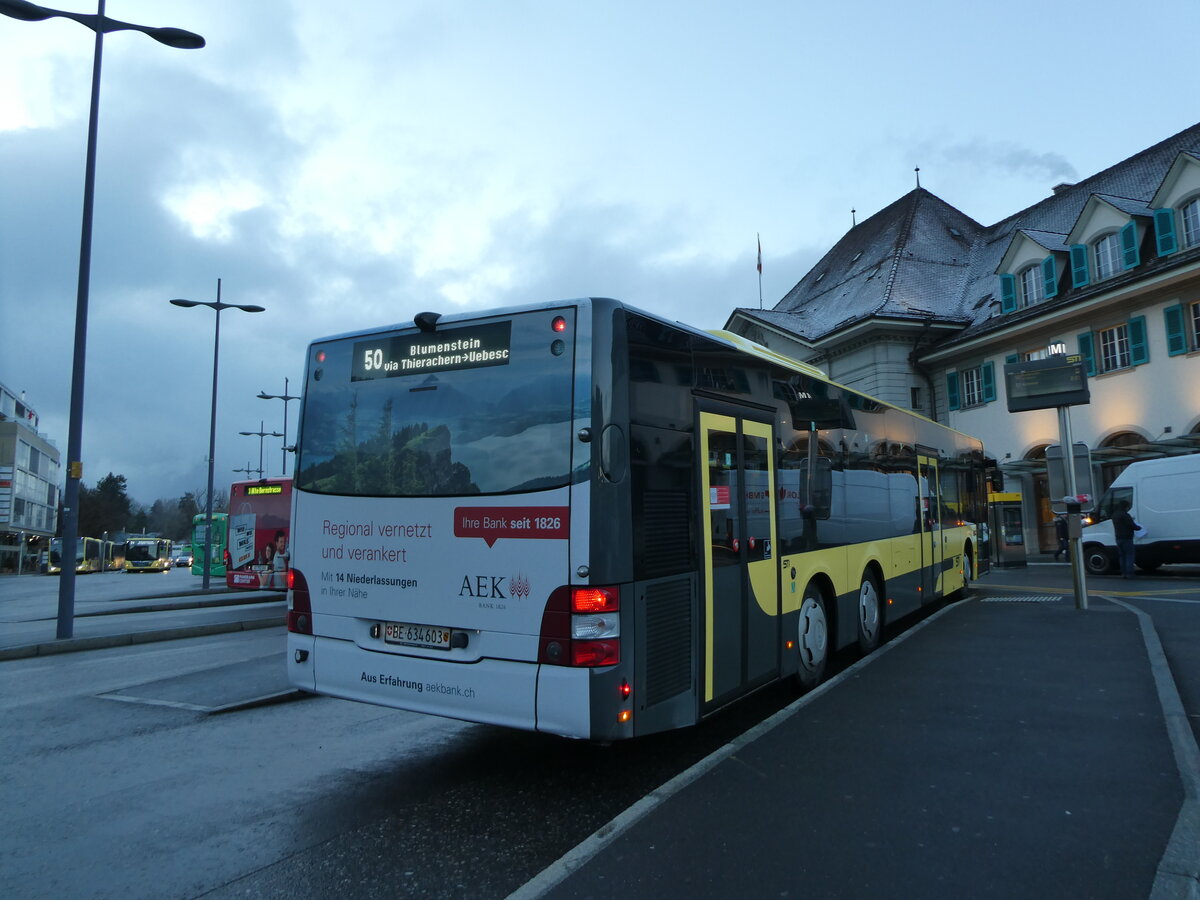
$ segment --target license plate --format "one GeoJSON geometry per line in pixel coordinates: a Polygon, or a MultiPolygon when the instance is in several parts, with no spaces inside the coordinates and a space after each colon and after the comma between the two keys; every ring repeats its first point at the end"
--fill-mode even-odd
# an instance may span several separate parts
{"type": "Polygon", "coordinates": [[[450,649],[451,633],[450,629],[408,623],[386,622],[384,626],[384,640],[389,643],[435,649],[450,649]]]}

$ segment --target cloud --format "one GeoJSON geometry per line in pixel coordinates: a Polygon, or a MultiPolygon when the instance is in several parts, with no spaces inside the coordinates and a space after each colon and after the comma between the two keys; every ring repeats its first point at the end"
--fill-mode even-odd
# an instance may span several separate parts
{"type": "Polygon", "coordinates": [[[1075,181],[1078,177],[1075,168],[1063,154],[1045,151],[1040,152],[1007,141],[995,142],[977,139],[970,141],[946,145],[941,150],[941,157],[950,164],[970,166],[977,171],[991,169],[1019,177],[1040,180],[1048,183],[1062,181],[1075,181]]]}

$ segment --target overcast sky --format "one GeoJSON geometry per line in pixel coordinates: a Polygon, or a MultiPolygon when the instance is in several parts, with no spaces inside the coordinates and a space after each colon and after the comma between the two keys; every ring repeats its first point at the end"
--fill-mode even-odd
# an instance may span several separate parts
{"type": "MultiPolygon", "coordinates": [[[[214,320],[211,310],[173,308],[168,299],[214,300],[219,277],[224,302],[262,304],[265,314],[222,313],[216,483],[226,487],[239,467],[258,466],[260,440],[237,432],[283,429],[283,402],[256,399],[258,391],[300,393],[306,343],[329,334],[409,320],[422,309],[450,312],[589,295],[614,297],[703,328],[721,327],[734,307],[759,305],[755,238],[762,233],[764,306],[772,307],[847,229],[912,190],[919,165],[921,185],[985,225],[1047,197],[1053,184],[1084,178],[1196,122],[1200,3],[1168,0],[1144,8],[1112,0],[1079,3],[855,2],[525,2],[521,0],[108,0],[107,15],[124,21],[186,28],[207,38],[203,50],[177,50],[130,31],[104,40],[83,441],[84,484],[114,472],[127,476],[131,496],[145,504],[205,487],[214,320]]],[[[65,459],[93,34],[65,18],[29,23],[0,17],[0,381],[26,397],[65,459]]],[[[279,474],[280,440],[267,438],[265,469],[279,474]]],[[[62,1],[58,8],[95,13],[95,3],[62,1]]],[[[288,404],[291,438],[299,404],[288,404]]]]}

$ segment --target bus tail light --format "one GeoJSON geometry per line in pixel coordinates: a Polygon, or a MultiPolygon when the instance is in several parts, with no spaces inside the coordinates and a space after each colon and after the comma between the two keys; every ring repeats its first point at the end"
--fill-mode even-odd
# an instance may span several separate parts
{"type": "Polygon", "coordinates": [[[545,664],[578,667],[596,667],[616,665],[620,659],[619,589],[615,587],[580,587],[564,586],[552,591],[544,610],[539,640],[538,662],[545,664]]]}
{"type": "Polygon", "coordinates": [[[287,617],[288,632],[309,635],[313,635],[311,603],[309,591],[304,576],[298,570],[291,568],[288,573],[290,592],[290,599],[287,617]]]}
{"type": "Polygon", "coordinates": [[[571,608],[573,613],[589,613],[614,612],[619,609],[619,593],[617,589],[612,587],[577,587],[571,589],[571,608]]]}
{"type": "Polygon", "coordinates": [[[620,649],[619,640],[609,640],[605,641],[573,641],[571,648],[571,665],[577,667],[594,667],[614,665],[620,662],[620,649]]]}
{"type": "Polygon", "coordinates": [[[586,615],[574,614],[572,618],[572,640],[592,640],[615,637],[619,637],[619,618],[615,615],[586,615]]]}

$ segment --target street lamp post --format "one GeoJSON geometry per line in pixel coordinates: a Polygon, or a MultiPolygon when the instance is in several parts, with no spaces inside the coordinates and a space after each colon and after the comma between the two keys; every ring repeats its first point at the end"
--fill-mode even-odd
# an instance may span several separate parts
{"type": "MultiPolygon", "coordinates": [[[[24,21],[40,21],[56,17],[69,18],[95,31],[95,42],[86,151],[84,187],[68,435],[66,478],[63,498],[62,531],[63,547],[73,550],[78,538],[78,508],[82,470],[82,421],[88,301],[89,297],[96,150],[103,34],[123,30],[139,31],[168,46],[183,49],[199,49],[206,45],[202,36],[178,28],[142,26],[109,18],[104,15],[105,0],[99,0],[96,15],[76,13],[39,6],[24,0],[0,0],[0,14],[24,21]]],[[[57,638],[65,639],[73,636],[75,567],[63,566],[59,588],[57,638]]]]}
{"type": "Polygon", "coordinates": [[[203,306],[213,309],[215,313],[214,355],[207,479],[205,544],[202,589],[208,590],[210,583],[212,536],[213,488],[218,380],[220,318],[221,310],[228,308],[236,308],[246,312],[254,313],[266,311],[264,307],[256,305],[230,304],[221,302],[221,279],[217,280],[217,301],[194,301],[183,299],[171,299],[171,304],[187,308],[203,306]]]}
{"type": "Polygon", "coordinates": [[[285,391],[283,395],[278,395],[268,394],[262,391],[257,395],[259,399],[280,399],[284,401],[284,437],[282,454],[283,456],[282,475],[286,476],[286,464],[287,454],[289,450],[287,443],[288,403],[292,400],[301,399],[296,395],[288,395],[288,378],[285,377],[285,391]]]}
{"type": "Polygon", "coordinates": [[[248,431],[242,431],[238,433],[247,436],[260,436],[260,446],[259,465],[257,470],[260,480],[263,476],[263,443],[265,436],[272,436],[283,437],[284,435],[278,432],[264,432],[264,423],[260,419],[260,430],[256,432],[248,431]]]}

